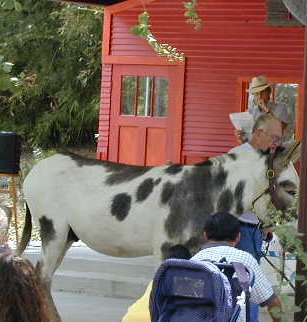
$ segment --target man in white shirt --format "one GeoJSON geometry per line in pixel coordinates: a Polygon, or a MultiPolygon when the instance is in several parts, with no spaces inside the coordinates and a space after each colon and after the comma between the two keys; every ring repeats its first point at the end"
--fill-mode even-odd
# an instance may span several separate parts
{"type": "MultiPolygon", "coordinates": [[[[255,149],[259,149],[265,151],[269,150],[273,151],[281,144],[282,136],[282,126],[279,120],[271,114],[263,114],[257,118],[254,126],[251,140],[230,150],[228,153],[236,153],[242,151],[246,151],[255,149]]],[[[262,240],[262,233],[258,227],[259,221],[256,215],[250,211],[250,212],[241,215],[239,219],[241,224],[241,232],[242,238],[237,248],[248,252],[255,257],[255,259],[260,263],[262,240]]]]}
{"type": "MultiPolygon", "coordinates": [[[[204,229],[205,230],[204,234],[207,241],[202,250],[195,255],[191,260],[198,261],[202,261],[206,260],[219,262],[221,259],[226,258],[227,262],[240,262],[253,271],[255,276],[254,284],[251,291],[251,301],[262,306],[267,306],[269,311],[274,307],[281,308],[281,303],[265,276],[261,271],[259,265],[253,256],[246,252],[234,248],[240,239],[240,224],[237,218],[228,213],[217,213],[213,215],[206,221],[204,229]]],[[[243,310],[238,318],[238,322],[242,322],[246,320],[243,310]]],[[[280,322],[280,318],[275,318],[271,315],[273,322],[280,322]]]]}
{"type": "MultiPolygon", "coordinates": [[[[233,148],[227,153],[236,153],[242,151],[246,151],[255,149],[259,149],[264,151],[271,150],[272,152],[282,143],[282,123],[273,115],[269,113],[266,113],[259,116],[254,125],[250,141],[233,148]]],[[[256,215],[251,211],[243,214],[239,217],[241,238],[236,247],[241,250],[248,252],[260,263],[262,245],[264,237],[263,232],[260,228],[260,222],[256,215]]],[[[258,322],[259,311],[259,307],[252,302],[251,305],[251,322],[258,322]]]]}

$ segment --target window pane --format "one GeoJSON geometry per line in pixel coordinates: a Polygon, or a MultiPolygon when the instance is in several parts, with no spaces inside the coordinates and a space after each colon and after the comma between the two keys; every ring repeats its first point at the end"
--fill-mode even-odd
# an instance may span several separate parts
{"type": "Polygon", "coordinates": [[[153,115],[156,116],[167,116],[168,110],[168,105],[169,97],[168,90],[169,86],[169,82],[167,78],[157,77],[155,79],[155,84],[154,88],[155,88],[154,106],[153,115]]]}
{"type": "Polygon", "coordinates": [[[293,139],[295,134],[295,119],[297,103],[298,91],[298,84],[284,83],[279,83],[275,84],[275,100],[276,102],[280,102],[286,105],[287,110],[288,114],[291,118],[291,122],[289,127],[285,129],[285,131],[284,135],[286,140],[293,139]]]}
{"type": "Polygon", "coordinates": [[[137,115],[140,116],[150,116],[152,97],[152,77],[148,76],[139,76],[138,79],[138,90],[137,111],[137,115]]]}
{"type": "Polygon", "coordinates": [[[134,76],[124,76],[122,77],[121,98],[121,114],[128,115],[134,115],[135,104],[136,90],[136,77],[134,76]]]}

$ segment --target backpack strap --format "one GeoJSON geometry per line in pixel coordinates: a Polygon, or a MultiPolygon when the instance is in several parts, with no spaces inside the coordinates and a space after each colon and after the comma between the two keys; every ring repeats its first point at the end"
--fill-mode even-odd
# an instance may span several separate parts
{"type": "Polygon", "coordinates": [[[250,282],[249,272],[247,272],[246,268],[242,263],[236,262],[232,262],[232,264],[236,273],[240,285],[245,292],[249,292],[250,282]]]}

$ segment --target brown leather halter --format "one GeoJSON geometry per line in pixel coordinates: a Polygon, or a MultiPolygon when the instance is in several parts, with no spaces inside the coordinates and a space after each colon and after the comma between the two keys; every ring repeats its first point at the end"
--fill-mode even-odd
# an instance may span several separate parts
{"type": "MultiPolygon", "coordinates": [[[[252,201],[252,211],[254,211],[254,206],[257,201],[264,195],[268,194],[269,193],[271,197],[271,200],[276,209],[280,210],[284,210],[284,206],[282,201],[278,196],[276,190],[276,172],[273,167],[274,163],[275,151],[273,151],[269,153],[268,160],[268,168],[266,174],[266,176],[269,182],[269,187],[266,189],[258,196],[252,201]]],[[[284,159],[284,164],[283,164],[286,168],[286,166],[291,160],[293,153],[297,148],[300,144],[300,142],[296,142],[296,144],[294,144],[292,148],[287,154],[284,159]]]]}
{"type": "Polygon", "coordinates": [[[271,198],[271,200],[276,209],[281,210],[283,209],[283,204],[281,200],[278,196],[276,192],[276,174],[273,167],[275,154],[274,152],[270,152],[268,158],[268,167],[266,173],[266,177],[269,181],[269,185],[267,189],[266,189],[258,196],[252,201],[252,210],[254,210],[254,206],[255,204],[263,195],[270,194],[271,198]]]}

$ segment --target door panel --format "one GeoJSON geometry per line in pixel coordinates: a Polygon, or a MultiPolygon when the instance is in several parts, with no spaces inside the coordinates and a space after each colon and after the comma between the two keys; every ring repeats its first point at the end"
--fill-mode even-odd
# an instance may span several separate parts
{"type": "Polygon", "coordinates": [[[150,165],[164,164],[166,159],[166,133],[165,129],[161,128],[148,128],[147,130],[147,134],[146,139],[147,137],[146,146],[146,165],[152,166],[150,165]]]}
{"type": "Polygon", "coordinates": [[[123,163],[132,164],[136,164],[138,160],[137,159],[138,146],[137,142],[138,134],[138,128],[136,127],[129,127],[121,126],[123,127],[119,127],[119,142],[118,146],[119,150],[118,155],[118,162],[123,163]]]}

